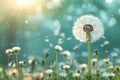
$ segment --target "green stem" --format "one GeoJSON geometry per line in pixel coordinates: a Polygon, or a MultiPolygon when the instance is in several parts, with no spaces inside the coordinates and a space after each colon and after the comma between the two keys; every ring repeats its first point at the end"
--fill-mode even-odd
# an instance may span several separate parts
{"type": "Polygon", "coordinates": [[[96,58],[97,59],[96,66],[96,80],[98,80],[98,55],[97,53],[96,58]]]}
{"type": "Polygon", "coordinates": [[[91,65],[90,58],[91,60],[90,49],[90,41],[88,39],[88,75],[90,78],[91,74],[91,65]]]}
{"type": "Polygon", "coordinates": [[[58,62],[58,56],[59,50],[57,50],[56,53],[56,62],[57,74],[57,80],[59,80],[58,73],[59,75],[59,71],[58,62]]]}
{"type": "Polygon", "coordinates": [[[18,71],[18,55],[16,53],[16,68],[18,71]]]}

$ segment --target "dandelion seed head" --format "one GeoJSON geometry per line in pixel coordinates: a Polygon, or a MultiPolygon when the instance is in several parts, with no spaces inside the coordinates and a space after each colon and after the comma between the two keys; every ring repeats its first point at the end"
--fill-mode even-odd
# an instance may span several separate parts
{"type": "Polygon", "coordinates": [[[68,65],[63,65],[63,69],[69,69],[71,67],[68,65]]]}
{"type": "Polygon", "coordinates": [[[109,58],[106,58],[102,61],[106,62],[109,62],[109,58]]]}
{"type": "Polygon", "coordinates": [[[54,71],[52,69],[48,69],[45,71],[46,74],[50,74],[54,71]]]}
{"type": "Polygon", "coordinates": [[[82,64],[81,63],[80,68],[86,68],[87,66],[87,64],[82,64]]]}
{"type": "Polygon", "coordinates": [[[56,45],[55,48],[56,49],[60,51],[63,50],[61,46],[60,45],[56,45]]]}
{"type": "Polygon", "coordinates": [[[71,52],[67,50],[65,50],[65,52],[64,50],[62,54],[66,56],[70,56],[71,54],[71,52]]]}
{"type": "Polygon", "coordinates": [[[73,75],[71,76],[76,77],[80,77],[80,73],[73,73],[73,75]]]}
{"type": "Polygon", "coordinates": [[[59,74],[60,76],[65,78],[67,75],[65,72],[62,72],[59,74]]]}
{"type": "Polygon", "coordinates": [[[16,46],[12,48],[12,51],[17,52],[15,51],[20,51],[21,48],[18,46],[16,46]]]}
{"type": "Polygon", "coordinates": [[[95,42],[95,41],[100,39],[103,35],[104,33],[104,29],[103,25],[99,19],[98,18],[91,15],[85,15],[81,17],[77,19],[77,20],[74,25],[73,30],[73,34],[77,40],[79,40],[81,42],[86,42],[87,41],[86,38],[86,33],[83,29],[83,27],[87,24],[91,24],[89,25],[93,26],[93,31],[91,33],[91,42],[95,42]]]}
{"type": "Polygon", "coordinates": [[[95,62],[96,64],[97,60],[98,59],[91,59],[91,62],[95,62]]]}
{"type": "Polygon", "coordinates": [[[13,50],[12,49],[8,49],[5,51],[7,55],[12,55],[13,50]]]}

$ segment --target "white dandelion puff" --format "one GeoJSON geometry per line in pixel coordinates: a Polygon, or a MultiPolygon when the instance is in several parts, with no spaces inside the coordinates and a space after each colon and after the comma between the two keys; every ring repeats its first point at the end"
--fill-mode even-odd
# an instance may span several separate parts
{"type": "Polygon", "coordinates": [[[59,45],[56,45],[55,48],[56,49],[60,51],[64,49],[59,45]]]}
{"type": "Polygon", "coordinates": [[[98,18],[91,15],[86,15],[84,16],[83,16],[77,19],[77,20],[74,25],[73,30],[73,34],[77,40],[79,40],[81,42],[86,42],[87,41],[86,36],[86,34],[85,29],[84,29],[87,24],[88,28],[87,26],[86,29],[90,31],[91,35],[90,34],[91,40],[91,42],[94,42],[102,37],[104,33],[104,29],[103,25],[99,19],[98,18]]]}

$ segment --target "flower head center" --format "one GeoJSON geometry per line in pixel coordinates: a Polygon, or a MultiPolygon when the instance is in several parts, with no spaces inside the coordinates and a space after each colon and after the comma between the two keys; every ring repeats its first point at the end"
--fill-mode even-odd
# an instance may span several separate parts
{"type": "Polygon", "coordinates": [[[92,25],[90,24],[86,24],[83,26],[83,30],[86,32],[92,32],[94,29],[92,25]]]}

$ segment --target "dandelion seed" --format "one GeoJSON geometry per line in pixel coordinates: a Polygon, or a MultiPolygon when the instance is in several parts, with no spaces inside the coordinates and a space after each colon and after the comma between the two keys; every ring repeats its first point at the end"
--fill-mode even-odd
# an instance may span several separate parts
{"type": "Polygon", "coordinates": [[[103,25],[99,19],[98,18],[91,15],[86,15],[84,16],[80,17],[82,18],[77,19],[77,20],[74,25],[73,30],[73,34],[77,40],[79,40],[81,42],[86,42],[86,33],[83,29],[83,27],[87,24],[88,24],[92,25],[94,29],[91,33],[91,42],[94,42],[102,37],[104,33],[104,29],[103,25]]]}
{"type": "Polygon", "coordinates": [[[65,40],[71,40],[72,38],[73,37],[69,37],[65,40]]]}
{"type": "Polygon", "coordinates": [[[59,38],[58,40],[58,44],[62,44],[64,42],[62,38],[59,38]]]}

